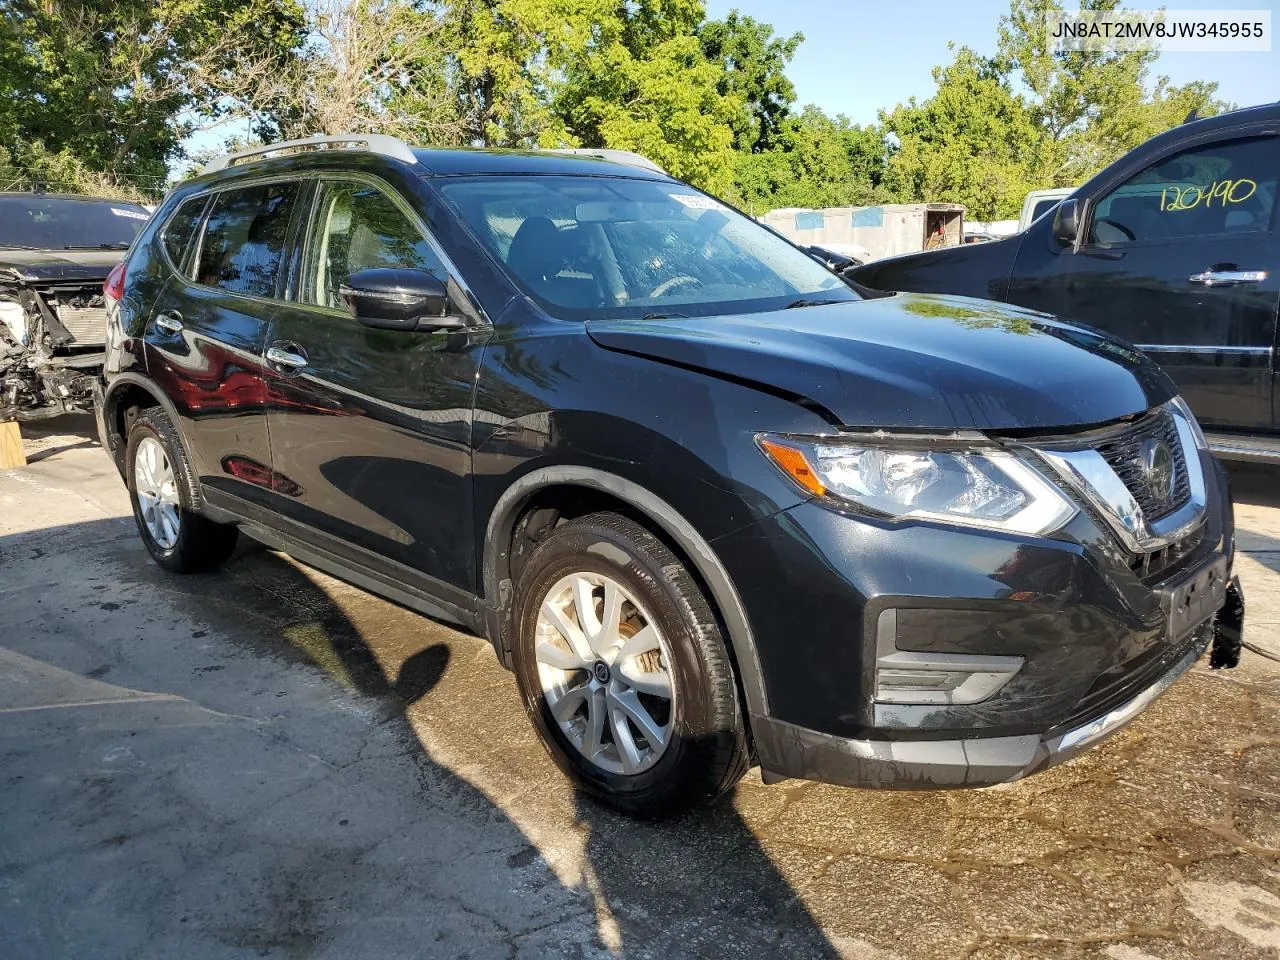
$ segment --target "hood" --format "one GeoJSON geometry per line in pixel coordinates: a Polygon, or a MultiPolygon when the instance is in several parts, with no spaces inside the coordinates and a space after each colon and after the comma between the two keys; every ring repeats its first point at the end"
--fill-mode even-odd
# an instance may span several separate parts
{"type": "Polygon", "coordinates": [[[112,268],[123,258],[125,250],[86,250],[50,251],[21,250],[0,248],[0,280],[20,281],[28,283],[55,283],[104,281],[112,268]]]}
{"type": "Polygon", "coordinates": [[[907,294],[877,299],[756,314],[722,317],[588,321],[587,332],[600,346],[697,369],[801,397],[827,410],[835,422],[850,427],[1010,430],[1067,428],[1101,423],[1139,413],[1170,398],[1176,391],[1168,377],[1134,348],[1092,330],[1056,321],[1047,315],[1002,304],[964,298],[907,294]]]}

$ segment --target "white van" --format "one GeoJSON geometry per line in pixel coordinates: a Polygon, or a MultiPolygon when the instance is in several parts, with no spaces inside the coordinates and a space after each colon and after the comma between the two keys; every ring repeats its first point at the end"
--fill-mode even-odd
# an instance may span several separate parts
{"type": "Polygon", "coordinates": [[[1024,200],[1018,223],[1018,232],[1022,232],[1041,216],[1050,210],[1056,207],[1059,202],[1074,193],[1077,188],[1073,187],[1037,189],[1029,192],[1024,200]]]}

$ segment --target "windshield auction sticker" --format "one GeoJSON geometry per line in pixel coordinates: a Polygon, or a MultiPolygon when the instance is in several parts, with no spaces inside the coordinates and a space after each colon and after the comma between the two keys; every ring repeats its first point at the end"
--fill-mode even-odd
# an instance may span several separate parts
{"type": "Polygon", "coordinates": [[[1240,10],[1132,10],[1117,9],[1106,11],[1082,10],[1053,11],[1046,16],[1047,35],[1054,51],[1079,51],[1092,52],[1154,50],[1165,52],[1270,52],[1272,48],[1272,12],[1266,9],[1240,10]]]}
{"type": "Polygon", "coordinates": [[[670,198],[690,209],[703,209],[701,210],[724,209],[723,204],[709,197],[697,195],[683,194],[670,194],[670,198]]]}

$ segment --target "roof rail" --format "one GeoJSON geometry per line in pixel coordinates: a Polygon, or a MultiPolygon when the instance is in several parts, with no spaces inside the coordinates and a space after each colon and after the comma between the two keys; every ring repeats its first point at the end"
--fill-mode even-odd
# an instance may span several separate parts
{"type": "Polygon", "coordinates": [[[545,151],[563,154],[589,157],[639,167],[663,174],[667,173],[661,167],[651,160],[635,152],[617,149],[603,148],[556,148],[545,151]]]}
{"type": "Polygon", "coordinates": [[[339,149],[352,146],[410,164],[417,163],[417,159],[411,148],[404,142],[393,136],[374,134],[345,134],[336,136],[318,135],[308,138],[280,142],[251,148],[214,158],[201,171],[201,175],[224,169],[255,157],[284,152],[299,152],[308,150],[339,149]]]}

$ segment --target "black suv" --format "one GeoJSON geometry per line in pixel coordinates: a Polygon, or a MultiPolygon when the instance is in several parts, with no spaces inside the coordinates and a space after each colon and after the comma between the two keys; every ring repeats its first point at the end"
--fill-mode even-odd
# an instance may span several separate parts
{"type": "Polygon", "coordinates": [[[855,268],[848,274],[855,282],[880,290],[956,294],[1006,301],[1090,324],[1133,343],[1163,365],[1205,427],[1211,448],[1221,456],[1280,464],[1280,369],[1277,365],[1277,320],[1280,301],[1280,227],[1277,223],[1277,195],[1280,184],[1280,106],[1270,105],[1188,123],[1155,137],[1098,174],[1024,232],[997,242],[892,258],[855,268]]]}
{"type": "Polygon", "coordinates": [[[141,537],[159,565],[180,572],[210,569],[229,558],[238,531],[398,602],[484,634],[516,676],[529,715],[556,761],[581,787],[629,812],[658,814],[721,795],[756,761],[767,779],[802,777],[860,786],[951,787],[1015,780],[1074,754],[1123,725],[1189,667],[1217,634],[1226,661],[1242,615],[1232,579],[1232,510],[1224,476],[1169,378],[1132,347],[1036,313],[962,299],[910,295],[864,300],[805,253],[730,207],[639,162],[552,153],[414,149],[378,136],[301,142],[223,159],[173,192],[132,248],[112,325],[99,428],[129,487],[141,537]]]}
{"type": "Polygon", "coordinates": [[[8,192],[0,194],[0,420],[34,420],[92,407],[93,386],[101,370],[107,321],[103,284],[150,215],[145,208],[130,202],[82,196],[8,192]]]}

